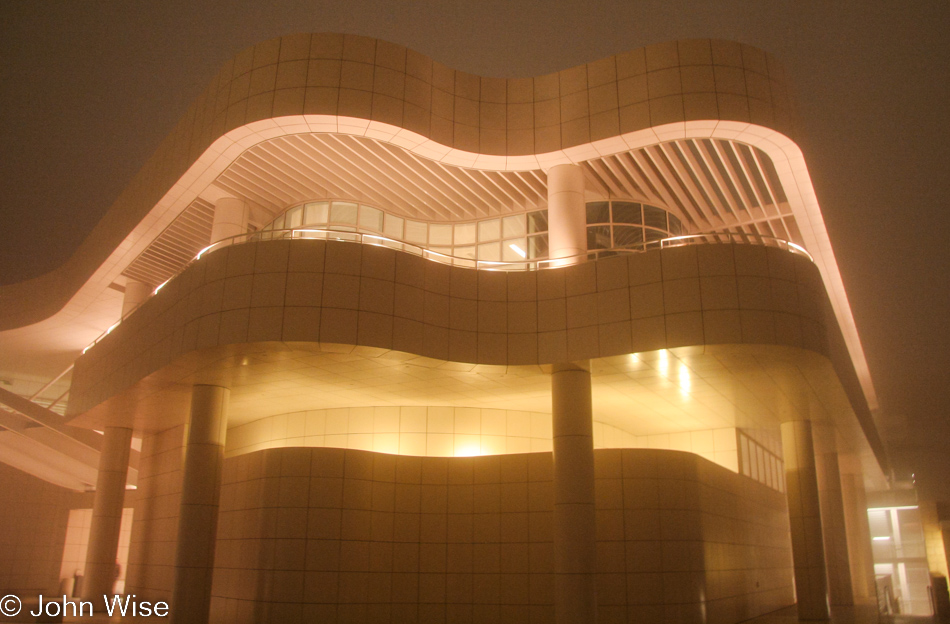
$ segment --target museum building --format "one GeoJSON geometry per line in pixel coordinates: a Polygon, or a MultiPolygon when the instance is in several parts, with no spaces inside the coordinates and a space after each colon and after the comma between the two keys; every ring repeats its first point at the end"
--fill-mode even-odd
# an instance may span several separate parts
{"type": "Polygon", "coordinates": [[[887,487],[888,461],[873,418],[878,401],[797,135],[782,68],[760,49],[720,40],[692,40],[656,45],[542,76],[503,80],[464,73],[386,41],[350,35],[303,34],[262,42],[229,61],[70,259],[50,274],[0,288],[0,368],[48,382],[26,394],[0,388],[1,590],[94,596],[118,591],[169,604],[175,622],[738,622],[797,603],[800,619],[824,619],[830,607],[877,600],[865,492],[887,487]]]}

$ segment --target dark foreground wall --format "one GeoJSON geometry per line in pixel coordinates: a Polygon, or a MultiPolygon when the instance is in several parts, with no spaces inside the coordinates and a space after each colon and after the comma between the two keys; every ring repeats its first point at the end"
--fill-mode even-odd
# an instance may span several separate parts
{"type": "MultiPolygon", "coordinates": [[[[547,453],[460,458],[410,457],[328,448],[288,448],[260,451],[226,460],[219,524],[212,619],[217,622],[553,622],[553,570],[551,454],[547,453]]],[[[692,454],[669,450],[596,450],[600,621],[736,622],[794,603],[788,523],[784,495],[692,454]]],[[[154,466],[163,466],[140,491],[139,505],[151,507],[152,515],[136,513],[129,592],[168,598],[173,570],[178,455],[173,445],[182,433],[178,428],[153,439],[154,466]]]]}
{"type": "Polygon", "coordinates": [[[55,595],[59,590],[59,576],[63,558],[69,512],[72,508],[91,508],[93,497],[54,485],[4,464],[0,464],[0,595],[15,594],[25,597],[40,594],[55,595]]]}

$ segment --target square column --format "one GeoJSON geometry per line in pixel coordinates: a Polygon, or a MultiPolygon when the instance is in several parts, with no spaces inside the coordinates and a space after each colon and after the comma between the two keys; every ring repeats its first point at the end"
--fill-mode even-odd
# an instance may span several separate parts
{"type": "Polygon", "coordinates": [[[229,392],[227,388],[208,385],[194,385],[185,453],[173,592],[170,607],[175,624],[206,624],[209,619],[219,501],[223,466],[229,392]]]}

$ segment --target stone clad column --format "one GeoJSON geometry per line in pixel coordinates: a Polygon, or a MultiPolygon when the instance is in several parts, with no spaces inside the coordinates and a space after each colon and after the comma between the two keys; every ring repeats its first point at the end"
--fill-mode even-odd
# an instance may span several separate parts
{"type": "Polygon", "coordinates": [[[101,595],[112,595],[116,574],[116,558],[120,533],[132,433],[132,429],[121,427],[106,427],[100,453],[96,489],[85,567],[85,575],[82,594],[84,598],[101,600],[101,595]]]}
{"type": "Polygon", "coordinates": [[[817,476],[811,423],[807,420],[786,421],[781,424],[781,433],[787,485],[786,492],[788,503],[799,620],[828,620],[829,608],[827,594],[827,581],[817,476]]]}
{"type": "Polygon", "coordinates": [[[817,471],[819,483],[819,493],[830,605],[849,606],[854,604],[846,524],[836,440],[836,432],[833,424],[815,424],[813,430],[817,455],[817,471]]]}
{"type": "MultiPolygon", "coordinates": [[[[552,374],[552,405],[555,575],[555,619],[558,624],[584,624],[597,621],[596,582],[596,536],[591,381],[589,362],[554,363],[552,374]]],[[[579,261],[578,255],[586,252],[586,213],[583,170],[577,165],[559,165],[548,171],[549,257],[553,259],[564,258],[563,265],[579,261]]]]}
{"type": "Polygon", "coordinates": [[[174,587],[170,608],[175,624],[203,624],[208,623],[214,565],[217,522],[227,420],[229,389],[210,385],[194,385],[187,436],[178,529],[174,587]]]}
{"type": "Polygon", "coordinates": [[[249,209],[244,200],[231,197],[221,197],[216,201],[210,241],[212,244],[226,238],[247,233],[249,214],[249,209]]]}

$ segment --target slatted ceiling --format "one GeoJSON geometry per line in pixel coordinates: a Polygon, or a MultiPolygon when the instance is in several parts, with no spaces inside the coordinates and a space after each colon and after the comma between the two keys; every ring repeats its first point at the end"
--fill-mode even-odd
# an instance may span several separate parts
{"type": "MultiPolygon", "coordinates": [[[[298,134],[267,141],[248,150],[220,175],[215,184],[225,191],[247,199],[275,216],[289,207],[316,198],[337,197],[362,202],[402,216],[429,221],[472,220],[546,206],[547,180],[544,171],[494,172],[443,165],[408,152],[396,146],[359,137],[324,134],[298,134]]],[[[626,198],[664,207],[680,217],[690,234],[713,233],[727,239],[729,232],[743,237],[772,236],[801,244],[801,234],[791,215],[787,200],[770,159],[756,148],[726,140],[694,139],[675,141],[582,162],[588,189],[612,198],[626,198]]],[[[208,242],[213,208],[198,199],[135,260],[124,274],[156,285],[181,269],[208,242]]]]}
{"type": "Polygon", "coordinates": [[[213,206],[201,199],[197,199],[155,239],[123,272],[126,277],[155,286],[164,282],[176,273],[207,245],[210,238],[213,215],[213,206]]]}
{"type": "Polygon", "coordinates": [[[677,172],[680,179],[689,186],[690,191],[701,210],[705,206],[717,220],[723,222],[722,215],[716,203],[715,194],[710,195],[685,158],[680,147],[676,142],[664,145],[669,163],[677,172]]]}

